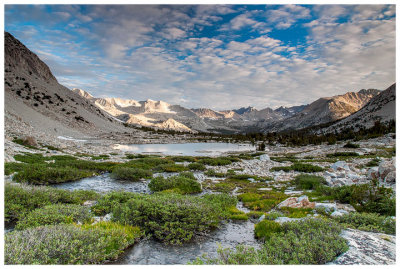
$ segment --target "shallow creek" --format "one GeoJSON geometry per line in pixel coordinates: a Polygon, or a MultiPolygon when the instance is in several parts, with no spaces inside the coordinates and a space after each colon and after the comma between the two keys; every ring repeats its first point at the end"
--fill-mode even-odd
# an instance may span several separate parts
{"type": "MultiPolygon", "coordinates": [[[[205,254],[209,257],[217,257],[217,251],[219,247],[226,248],[234,248],[238,244],[242,244],[258,248],[260,244],[254,237],[254,223],[249,220],[247,221],[227,221],[221,224],[220,228],[211,231],[209,235],[196,238],[193,242],[185,244],[181,246],[174,246],[166,245],[153,239],[144,239],[125,251],[125,252],[118,260],[113,262],[113,264],[186,264],[205,254]]],[[[112,179],[108,173],[102,175],[83,179],[78,181],[59,184],[53,186],[61,189],[74,190],[78,189],[93,190],[100,192],[107,192],[115,190],[124,190],[139,193],[151,193],[147,185],[150,181],[130,182],[112,179]]],[[[198,181],[202,182],[205,178],[204,174],[199,172],[194,174],[198,181]]],[[[243,206],[240,201],[236,208],[248,213],[248,209],[243,206]]],[[[176,173],[162,173],[154,175],[172,176],[176,173]]],[[[212,193],[209,191],[203,191],[200,195],[207,193],[212,193]]]]}

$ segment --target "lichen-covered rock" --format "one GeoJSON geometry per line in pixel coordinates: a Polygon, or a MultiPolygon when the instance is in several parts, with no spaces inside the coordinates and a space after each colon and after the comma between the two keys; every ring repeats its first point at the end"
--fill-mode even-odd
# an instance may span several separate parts
{"type": "Polygon", "coordinates": [[[338,161],[332,165],[331,168],[335,171],[350,171],[350,169],[348,165],[345,161],[338,161]]]}
{"type": "Polygon", "coordinates": [[[386,176],[384,180],[384,182],[389,183],[395,183],[396,181],[396,171],[392,171],[390,172],[386,175],[386,176]]]}
{"type": "Polygon", "coordinates": [[[351,229],[347,229],[342,232],[341,236],[348,241],[349,250],[341,255],[335,260],[328,264],[345,265],[381,265],[394,264],[396,261],[396,246],[395,242],[396,238],[395,236],[378,233],[367,232],[351,229]]]}

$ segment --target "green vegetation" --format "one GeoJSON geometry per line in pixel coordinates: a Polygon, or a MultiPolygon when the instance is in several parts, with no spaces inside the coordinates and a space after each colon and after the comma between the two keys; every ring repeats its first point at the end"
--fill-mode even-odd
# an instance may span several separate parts
{"type": "Polygon", "coordinates": [[[330,158],[337,157],[355,157],[359,156],[359,154],[355,152],[334,152],[336,153],[327,154],[326,157],[330,158]]]}
{"type": "Polygon", "coordinates": [[[198,160],[194,157],[190,156],[169,156],[171,157],[167,157],[171,160],[175,162],[194,162],[198,160]]]}
{"type": "Polygon", "coordinates": [[[379,232],[395,235],[396,233],[396,221],[390,217],[381,216],[375,213],[358,213],[354,213],[346,214],[342,216],[334,218],[337,222],[344,224],[347,227],[366,231],[379,232]]]}
{"type": "Polygon", "coordinates": [[[15,143],[31,149],[35,149],[38,150],[36,141],[35,140],[33,137],[20,138],[14,137],[15,138],[11,141],[15,143]]]}
{"type": "Polygon", "coordinates": [[[45,206],[59,203],[72,204],[81,204],[87,200],[96,200],[100,195],[93,191],[78,190],[74,191],[70,191],[46,187],[21,186],[9,183],[6,183],[4,193],[5,215],[5,221],[12,222],[22,219],[25,215],[34,210],[45,206]]]}
{"type": "Polygon", "coordinates": [[[377,182],[371,182],[373,183],[336,187],[329,187],[322,185],[313,191],[313,195],[326,196],[330,197],[342,203],[352,204],[358,212],[376,213],[387,216],[394,216],[396,204],[392,189],[379,186],[377,182]]]}
{"type": "Polygon", "coordinates": [[[98,223],[94,225],[88,225],[80,227],[72,225],[56,225],[31,228],[25,230],[12,232],[5,235],[5,242],[4,246],[5,254],[5,264],[99,264],[106,261],[116,259],[122,252],[125,249],[131,245],[142,235],[139,228],[113,223],[98,223]]]}
{"type": "Polygon", "coordinates": [[[204,164],[200,163],[190,163],[187,167],[191,170],[203,171],[207,169],[206,168],[204,164]]]}
{"type": "Polygon", "coordinates": [[[106,154],[102,154],[104,155],[92,156],[91,159],[94,160],[105,160],[110,158],[110,156],[106,154]]]}
{"type": "MultiPolygon", "coordinates": [[[[126,202],[117,204],[110,200],[110,196],[106,198],[113,214],[113,220],[124,224],[128,224],[141,227],[148,233],[152,235],[157,239],[169,244],[179,244],[190,241],[195,235],[201,233],[218,226],[220,220],[229,217],[228,209],[236,204],[236,198],[225,195],[206,195],[199,197],[187,196],[170,193],[161,193],[150,195],[132,195],[126,202]]],[[[118,194],[116,198],[120,200],[121,196],[118,194]]]]}
{"type": "Polygon", "coordinates": [[[272,171],[282,171],[280,170],[287,172],[291,171],[295,171],[309,173],[319,172],[324,171],[324,169],[318,166],[313,165],[309,164],[299,163],[295,163],[290,166],[286,166],[274,167],[269,170],[272,171]]]}
{"type": "Polygon", "coordinates": [[[154,171],[157,172],[180,172],[189,170],[189,168],[182,165],[178,165],[178,164],[173,163],[171,164],[161,164],[153,168],[154,171]]]}
{"type": "Polygon", "coordinates": [[[358,144],[356,144],[349,142],[347,143],[342,147],[347,148],[360,148],[360,145],[358,144]]]}
{"type": "Polygon", "coordinates": [[[242,211],[241,211],[235,207],[237,206],[233,206],[228,208],[229,216],[230,219],[235,220],[248,220],[248,216],[242,211]]]}
{"type": "Polygon", "coordinates": [[[322,219],[308,219],[300,221],[283,223],[280,229],[276,228],[277,232],[269,234],[269,227],[259,226],[258,231],[262,237],[264,230],[268,238],[261,249],[248,248],[241,245],[237,246],[235,250],[228,249],[224,249],[219,250],[219,259],[208,259],[204,260],[198,259],[193,264],[263,264],[267,265],[280,264],[324,264],[333,260],[339,255],[348,249],[345,238],[340,237],[341,227],[334,222],[329,221],[322,219]]]}
{"type": "Polygon", "coordinates": [[[232,162],[236,162],[240,161],[240,159],[236,157],[217,157],[213,158],[209,157],[201,157],[198,162],[201,163],[205,165],[216,166],[223,166],[231,164],[232,162]]]}
{"type": "Polygon", "coordinates": [[[157,192],[159,191],[170,190],[175,189],[178,193],[185,194],[198,193],[202,191],[201,184],[194,178],[193,174],[182,173],[178,175],[166,178],[159,176],[154,178],[153,177],[148,186],[149,186],[150,190],[157,192]]]}
{"type": "Polygon", "coordinates": [[[321,186],[321,184],[326,184],[326,180],[323,177],[319,176],[304,174],[302,174],[295,177],[294,182],[297,188],[303,190],[310,190],[315,189],[321,186]]]}
{"type": "Polygon", "coordinates": [[[57,168],[47,167],[39,164],[37,165],[30,165],[26,167],[15,175],[14,174],[13,180],[20,182],[28,183],[32,184],[43,185],[53,184],[77,180],[83,178],[91,176],[93,174],[89,171],[82,171],[77,169],[71,168],[57,168]]]}
{"type": "Polygon", "coordinates": [[[270,239],[273,234],[277,233],[282,231],[282,228],[280,224],[272,220],[263,220],[255,225],[254,233],[256,238],[265,240],[265,241],[270,239]]]}
{"type": "Polygon", "coordinates": [[[279,209],[286,217],[293,218],[303,218],[307,216],[308,214],[312,213],[312,209],[310,208],[295,208],[287,207],[283,207],[279,209]]]}
{"type": "Polygon", "coordinates": [[[227,176],[227,174],[225,173],[219,173],[212,169],[208,169],[204,174],[211,177],[217,177],[222,178],[227,176]]]}
{"type": "Polygon", "coordinates": [[[40,226],[56,224],[67,224],[80,222],[82,223],[89,222],[92,216],[90,212],[88,207],[83,206],[74,204],[53,204],[55,205],[50,205],[40,208],[34,210],[29,213],[21,220],[17,222],[16,229],[21,230],[28,228],[36,227],[40,226]]]}
{"type": "Polygon", "coordinates": [[[117,167],[111,172],[111,177],[116,179],[133,181],[137,181],[143,178],[152,178],[153,174],[151,171],[138,168],[122,167],[117,167]]]}
{"type": "Polygon", "coordinates": [[[281,192],[269,191],[266,192],[261,194],[255,193],[245,193],[238,195],[238,199],[243,202],[244,206],[245,206],[251,210],[256,211],[263,211],[265,212],[270,210],[287,198],[287,197],[288,196],[281,192]]]}
{"type": "Polygon", "coordinates": [[[372,167],[379,166],[380,160],[377,158],[370,160],[366,165],[366,167],[372,167]]]}

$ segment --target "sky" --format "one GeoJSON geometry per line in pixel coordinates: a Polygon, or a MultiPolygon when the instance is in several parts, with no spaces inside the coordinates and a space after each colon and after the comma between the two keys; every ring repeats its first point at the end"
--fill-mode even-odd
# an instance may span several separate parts
{"type": "Polygon", "coordinates": [[[5,30],[11,33],[42,59],[49,66],[59,82],[69,88],[82,88],[96,97],[115,97],[139,100],[160,100],[190,108],[205,107],[220,110],[251,106],[259,108],[300,105],[309,103],[319,98],[372,88],[383,90],[395,82],[395,5],[5,5],[5,30]]]}

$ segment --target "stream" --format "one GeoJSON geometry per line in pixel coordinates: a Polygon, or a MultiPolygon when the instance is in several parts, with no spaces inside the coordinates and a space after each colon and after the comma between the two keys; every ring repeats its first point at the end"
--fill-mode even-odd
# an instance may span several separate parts
{"type": "MultiPolygon", "coordinates": [[[[217,257],[217,251],[219,247],[226,248],[234,248],[238,244],[242,244],[258,248],[260,244],[254,237],[254,224],[251,220],[245,221],[234,221],[228,220],[221,224],[220,228],[212,231],[207,235],[199,237],[189,243],[178,246],[165,245],[162,243],[151,238],[142,240],[126,250],[113,264],[186,264],[205,254],[211,258],[217,257]]],[[[94,190],[98,192],[106,192],[118,190],[122,190],[139,193],[151,193],[147,185],[150,181],[131,182],[112,179],[109,173],[101,175],[82,179],[77,181],[58,184],[53,186],[60,189],[73,190],[79,189],[90,190],[94,190]]],[[[202,172],[193,173],[200,183],[206,178],[202,172]]],[[[245,212],[250,211],[239,201],[236,207],[245,212]]],[[[171,176],[177,173],[161,173],[156,175],[171,176]]],[[[207,190],[199,194],[212,193],[207,190]]]]}

